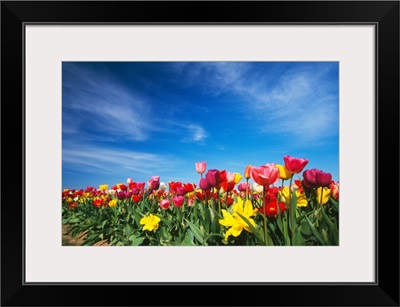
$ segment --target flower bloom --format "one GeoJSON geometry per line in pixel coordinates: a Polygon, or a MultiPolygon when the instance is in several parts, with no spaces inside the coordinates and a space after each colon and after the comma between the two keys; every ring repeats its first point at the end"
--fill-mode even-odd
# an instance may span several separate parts
{"type": "Polygon", "coordinates": [[[331,192],[331,196],[334,200],[338,201],[339,199],[339,182],[335,183],[336,182],[332,181],[329,188],[330,188],[331,192]]]}
{"type": "Polygon", "coordinates": [[[165,191],[167,187],[167,185],[163,182],[161,182],[159,187],[160,189],[165,191]]]}
{"type": "Polygon", "coordinates": [[[248,187],[246,182],[243,182],[239,184],[237,188],[238,188],[239,191],[244,192],[246,191],[247,187],[248,187]]]}
{"type": "Polygon", "coordinates": [[[288,156],[284,156],[284,162],[285,166],[288,171],[293,173],[296,174],[300,173],[304,168],[307,165],[308,161],[307,159],[298,158],[287,155],[288,156]]]}
{"type": "Polygon", "coordinates": [[[304,171],[303,174],[303,182],[305,186],[310,188],[315,187],[317,187],[316,178],[316,172],[320,171],[319,170],[314,168],[315,169],[309,169],[304,171]]]}
{"type": "Polygon", "coordinates": [[[245,204],[241,198],[237,198],[237,202],[232,205],[232,209],[231,213],[224,209],[221,210],[223,215],[223,219],[219,219],[220,224],[226,227],[230,227],[225,234],[225,239],[226,241],[231,234],[235,237],[238,237],[241,233],[243,229],[251,233],[252,231],[248,224],[240,217],[238,213],[242,214],[255,228],[255,222],[252,218],[258,211],[257,207],[254,210],[250,200],[246,200],[245,204]]]}
{"type": "Polygon", "coordinates": [[[244,176],[246,179],[250,179],[251,177],[251,170],[252,166],[251,165],[247,165],[244,172],[244,176]]]}
{"type": "Polygon", "coordinates": [[[201,178],[199,183],[199,187],[203,190],[207,190],[211,188],[211,187],[208,182],[206,178],[201,178]]]}
{"type": "Polygon", "coordinates": [[[331,174],[330,173],[326,173],[320,170],[313,168],[315,169],[310,169],[303,172],[303,181],[305,185],[306,186],[311,188],[314,187],[314,188],[321,187],[327,187],[331,184],[332,178],[331,174]]]}
{"type": "Polygon", "coordinates": [[[173,197],[173,202],[174,206],[179,207],[181,207],[183,205],[184,201],[184,197],[182,196],[177,196],[173,197]]]}
{"type": "Polygon", "coordinates": [[[148,181],[148,185],[151,190],[157,190],[159,188],[160,184],[160,177],[158,176],[154,176],[148,181]]]}
{"type": "Polygon", "coordinates": [[[100,185],[99,188],[101,191],[104,191],[108,189],[108,185],[106,184],[102,184],[104,185],[100,185]]]}
{"type": "Polygon", "coordinates": [[[252,167],[251,172],[251,176],[254,181],[258,184],[265,187],[270,185],[278,181],[279,179],[279,169],[275,168],[272,164],[269,164],[261,166],[259,168],[255,167],[252,167]]]}
{"type": "Polygon", "coordinates": [[[132,183],[133,181],[133,179],[131,178],[127,178],[127,183],[128,185],[132,183]]]}
{"type": "Polygon", "coordinates": [[[316,189],[316,197],[317,203],[321,205],[326,204],[329,200],[331,194],[331,190],[329,188],[325,187],[320,187],[316,189]]]}
{"type": "Polygon", "coordinates": [[[289,172],[285,166],[277,164],[275,164],[275,167],[279,169],[279,177],[283,180],[287,180],[291,178],[293,174],[292,172],[289,172]]]}
{"type": "Polygon", "coordinates": [[[147,230],[151,231],[155,231],[158,229],[159,225],[159,223],[161,220],[159,217],[152,214],[148,215],[150,216],[146,216],[141,219],[140,222],[141,225],[144,225],[142,229],[142,231],[147,230]]]}
{"type": "Polygon", "coordinates": [[[110,200],[108,204],[110,208],[111,207],[116,207],[117,203],[118,202],[114,199],[113,199],[111,200],[110,200]]]}
{"type": "Polygon", "coordinates": [[[320,171],[316,173],[316,182],[318,186],[323,187],[329,187],[329,184],[330,186],[332,180],[332,176],[330,173],[326,173],[322,171],[320,171]]]}
{"type": "Polygon", "coordinates": [[[122,191],[121,191],[117,193],[117,197],[120,201],[121,200],[125,199],[125,193],[122,191]]]}
{"type": "Polygon", "coordinates": [[[281,202],[278,202],[277,195],[279,190],[275,187],[268,190],[265,196],[265,213],[263,207],[259,208],[259,211],[263,214],[270,217],[274,217],[278,215],[280,209],[280,212],[284,212],[289,207],[286,207],[284,202],[280,201],[281,202]],[[279,209],[278,211],[278,207],[279,205],[279,209]]]}
{"type": "Polygon", "coordinates": [[[124,184],[117,184],[118,189],[123,190],[121,191],[126,191],[127,190],[127,186],[124,184]]]}
{"type": "Polygon", "coordinates": [[[165,199],[161,201],[160,204],[161,208],[165,210],[169,208],[170,206],[170,201],[169,199],[165,199]]]}
{"type": "Polygon", "coordinates": [[[206,168],[206,162],[196,162],[195,165],[196,170],[199,174],[203,174],[205,172],[206,168]]]}
{"type": "Polygon", "coordinates": [[[214,187],[218,185],[220,180],[220,171],[215,169],[210,169],[206,174],[206,179],[210,187],[214,187]]]}
{"type": "MultiPolygon", "coordinates": [[[[296,189],[295,191],[297,199],[297,207],[307,207],[308,203],[307,199],[304,193],[301,189],[296,189]]],[[[289,193],[289,187],[285,186],[281,191],[281,195],[282,195],[286,204],[290,204],[289,193]]]]}
{"type": "Polygon", "coordinates": [[[253,191],[258,194],[262,194],[263,192],[263,186],[258,184],[255,182],[252,187],[253,191]]]}

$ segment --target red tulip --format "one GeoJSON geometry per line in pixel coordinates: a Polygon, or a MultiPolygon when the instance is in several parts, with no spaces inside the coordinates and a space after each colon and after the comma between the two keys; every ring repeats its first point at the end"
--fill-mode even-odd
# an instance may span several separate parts
{"type": "Polygon", "coordinates": [[[292,157],[288,155],[286,156],[284,156],[284,160],[285,166],[288,171],[293,173],[296,174],[301,172],[307,164],[309,160],[305,159],[292,157]]]}
{"type": "Polygon", "coordinates": [[[274,183],[278,180],[279,180],[279,169],[278,169],[274,167],[270,165],[272,164],[268,164],[258,167],[260,168],[254,167],[251,168],[251,176],[254,181],[258,184],[265,187],[270,185],[274,183]]]}

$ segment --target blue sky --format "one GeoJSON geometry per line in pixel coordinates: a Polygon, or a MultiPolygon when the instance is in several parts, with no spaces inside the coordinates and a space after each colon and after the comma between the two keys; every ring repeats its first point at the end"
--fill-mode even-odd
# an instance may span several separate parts
{"type": "Polygon", "coordinates": [[[338,90],[339,62],[63,62],[62,70],[62,188],[78,189],[103,184],[125,183],[128,176],[139,182],[146,182],[153,176],[159,176],[162,182],[176,181],[198,183],[201,176],[195,171],[195,162],[206,161],[208,168],[242,173],[247,165],[259,166],[268,163],[284,164],[283,156],[287,155],[309,159],[306,169],[317,168],[332,174],[334,180],[339,181],[339,95],[338,90]]]}

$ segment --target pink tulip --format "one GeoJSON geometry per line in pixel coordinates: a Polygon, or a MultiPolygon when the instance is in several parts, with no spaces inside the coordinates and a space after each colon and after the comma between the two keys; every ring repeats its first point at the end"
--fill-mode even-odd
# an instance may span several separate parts
{"type": "Polygon", "coordinates": [[[238,190],[241,191],[246,191],[247,185],[244,181],[242,184],[241,182],[238,186],[238,190]]]}
{"type": "Polygon", "coordinates": [[[148,182],[149,189],[156,190],[159,188],[160,182],[160,177],[158,176],[153,176],[148,182]]]}
{"type": "Polygon", "coordinates": [[[272,184],[278,181],[279,181],[279,169],[275,168],[272,164],[268,164],[258,167],[260,168],[254,167],[251,168],[251,178],[258,184],[262,186],[267,187],[272,184]]]}
{"type": "Polygon", "coordinates": [[[228,183],[231,183],[235,181],[235,179],[236,173],[234,173],[228,172],[226,178],[228,183]]]}
{"type": "Polygon", "coordinates": [[[173,202],[174,206],[179,207],[181,207],[183,205],[184,201],[184,197],[182,196],[177,196],[173,197],[173,202]]]}
{"type": "Polygon", "coordinates": [[[170,201],[169,199],[165,199],[161,201],[160,204],[161,208],[165,210],[169,208],[170,206],[170,201]]]}
{"type": "Polygon", "coordinates": [[[129,184],[133,182],[133,179],[131,178],[127,178],[127,184],[129,184]]]}
{"type": "Polygon", "coordinates": [[[199,174],[203,174],[205,172],[206,168],[206,162],[196,162],[195,165],[196,170],[199,174]]]}
{"type": "Polygon", "coordinates": [[[288,171],[293,173],[296,174],[301,172],[307,164],[309,160],[305,159],[292,157],[288,155],[286,156],[284,156],[284,160],[285,166],[288,171]]]}

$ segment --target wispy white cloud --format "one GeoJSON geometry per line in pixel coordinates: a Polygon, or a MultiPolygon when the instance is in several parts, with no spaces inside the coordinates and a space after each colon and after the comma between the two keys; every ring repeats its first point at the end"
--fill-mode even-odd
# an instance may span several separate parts
{"type": "Polygon", "coordinates": [[[88,138],[95,139],[102,139],[104,133],[113,134],[115,138],[121,137],[131,140],[146,140],[151,132],[154,131],[156,126],[151,124],[151,118],[152,106],[137,94],[124,87],[109,74],[97,74],[93,71],[70,65],[65,68],[65,73],[69,73],[73,74],[73,78],[68,78],[63,84],[63,132],[84,139],[88,138]]]}
{"type": "Polygon", "coordinates": [[[71,170],[79,171],[80,169],[90,173],[113,174],[129,174],[134,173],[146,177],[152,176],[162,171],[174,169],[179,162],[179,158],[166,154],[156,154],[126,149],[122,149],[106,148],[88,144],[76,144],[70,143],[63,151],[63,166],[66,171],[71,170]]]}
{"type": "Polygon", "coordinates": [[[243,102],[242,106],[246,111],[246,117],[257,124],[260,130],[265,132],[278,131],[297,138],[301,141],[314,140],[331,135],[337,135],[337,130],[331,127],[338,127],[338,93],[333,92],[331,88],[337,88],[336,80],[331,80],[327,77],[328,69],[323,65],[317,70],[314,65],[312,70],[306,65],[290,70],[280,70],[276,68],[270,75],[267,71],[259,71],[249,68],[257,68],[257,64],[252,66],[252,63],[207,62],[209,63],[200,63],[190,70],[188,65],[190,80],[194,84],[196,80],[203,80],[206,87],[216,95],[227,93],[238,96],[243,102]]]}

